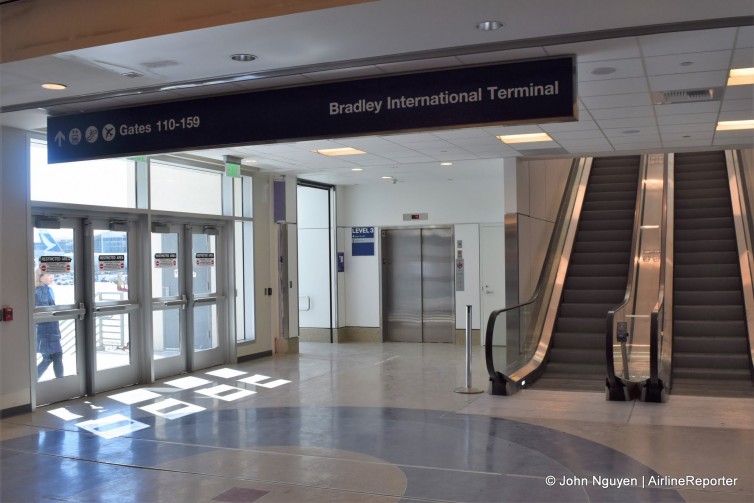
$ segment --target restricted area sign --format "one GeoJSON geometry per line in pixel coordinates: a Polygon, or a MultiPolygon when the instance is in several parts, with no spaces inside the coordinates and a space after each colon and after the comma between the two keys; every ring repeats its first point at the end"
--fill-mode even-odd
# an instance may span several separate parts
{"type": "Polygon", "coordinates": [[[63,274],[72,272],[72,258],[65,256],[43,256],[39,258],[39,268],[41,272],[52,274],[63,274]]]}
{"type": "Polygon", "coordinates": [[[161,269],[169,269],[177,267],[177,253],[156,253],[154,256],[154,267],[161,269]]]}
{"type": "Polygon", "coordinates": [[[196,267],[214,267],[215,263],[215,253],[195,253],[195,263],[196,267]]]}
{"type": "Polygon", "coordinates": [[[98,260],[98,269],[101,271],[123,271],[125,268],[125,255],[99,255],[98,260]]]}

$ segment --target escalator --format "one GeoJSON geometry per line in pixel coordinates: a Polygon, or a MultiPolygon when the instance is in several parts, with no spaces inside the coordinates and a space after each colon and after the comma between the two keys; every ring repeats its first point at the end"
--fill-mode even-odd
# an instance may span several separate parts
{"type": "Polygon", "coordinates": [[[534,295],[530,301],[515,307],[493,312],[488,323],[486,345],[487,365],[490,372],[492,394],[510,394],[521,388],[603,391],[605,387],[606,353],[605,319],[609,309],[623,300],[631,267],[632,244],[636,229],[637,194],[642,163],[640,156],[593,158],[587,171],[582,176],[580,189],[573,182],[564,199],[548,252],[548,259],[534,295]],[[519,357],[507,365],[495,354],[496,346],[508,344],[509,353],[512,332],[520,342],[518,349],[519,357]]]}
{"type": "Polygon", "coordinates": [[[605,319],[608,311],[623,300],[627,285],[640,163],[639,156],[594,159],[565,283],[549,354],[549,361],[534,387],[540,389],[603,391],[605,386],[605,319]]]}
{"type": "Polygon", "coordinates": [[[754,396],[754,392],[741,271],[725,152],[675,154],[675,194],[673,282],[673,328],[672,393],[719,396],[754,396]]]}

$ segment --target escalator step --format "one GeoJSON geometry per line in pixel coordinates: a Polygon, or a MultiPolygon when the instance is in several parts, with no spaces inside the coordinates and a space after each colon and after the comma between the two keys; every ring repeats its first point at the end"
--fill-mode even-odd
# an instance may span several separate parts
{"type": "Polygon", "coordinates": [[[727,199],[730,193],[728,188],[686,189],[681,189],[676,187],[674,196],[676,201],[689,200],[705,200],[721,198],[727,199]]]}
{"type": "Polygon", "coordinates": [[[674,326],[673,330],[674,336],[693,337],[699,337],[714,341],[718,337],[739,337],[744,338],[746,335],[746,327],[744,321],[694,321],[674,320],[674,326]]]}
{"type": "Polygon", "coordinates": [[[569,363],[553,362],[548,363],[546,377],[551,378],[587,379],[600,379],[604,381],[606,370],[604,360],[602,363],[589,365],[569,363]]]}
{"type": "Polygon", "coordinates": [[[630,246],[632,230],[628,229],[629,230],[609,230],[589,231],[591,230],[578,231],[575,240],[587,242],[590,241],[625,241],[627,250],[630,246]]]}
{"type": "Polygon", "coordinates": [[[635,186],[637,182],[637,177],[635,173],[626,174],[600,173],[602,172],[596,173],[593,170],[588,183],[593,186],[604,184],[625,183],[630,183],[635,186]]]}
{"type": "Polygon", "coordinates": [[[572,278],[585,277],[598,277],[627,276],[629,265],[625,263],[623,264],[577,264],[571,265],[568,269],[568,276],[572,278]]]}
{"type": "Polygon", "coordinates": [[[685,190],[718,189],[729,190],[729,183],[727,178],[714,177],[716,178],[708,179],[690,180],[680,181],[676,180],[675,187],[676,190],[685,190]]]}
{"type": "Polygon", "coordinates": [[[676,266],[681,265],[692,265],[715,264],[738,264],[739,260],[738,254],[734,251],[722,251],[718,252],[694,252],[676,253],[675,262],[676,266]]]}
{"type": "Polygon", "coordinates": [[[626,201],[631,203],[632,207],[635,206],[635,199],[636,195],[635,191],[596,191],[592,192],[587,192],[584,199],[585,204],[589,203],[610,201],[611,202],[626,201]]]}
{"type": "Polygon", "coordinates": [[[738,264],[713,264],[693,265],[676,265],[674,268],[674,278],[718,278],[733,277],[740,278],[740,268],[738,264]]]}
{"type": "MultiPolygon", "coordinates": [[[[673,351],[679,353],[701,353],[710,351],[710,342],[707,338],[699,337],[692,337],[675,335],[673,338],[673,351]]],[[[747,348],[746,339],[742,337],[715,337],[712,350],[721,353],[731,353],[746,354],[747,348]]]]}
{"type": "Polygon", "coordinates": [[[577,277],[567,277],[565,284],[565,289],[570,290],[621,290],[625,291],[627,281],[626,277],[585,277],[581,278],[577,277]]]}
{"type": "Polygon", "coordinates": [[[617,182],[605,183],[598,179],[596,184],[593,182],[593,178],[590,178],[588,189],[590,194],[602,193],[606,192],[615,193],[624,193],[627,195],[635,195],[636,183],[636,179],[628,182],[617,182]]]}
{"type": "Polygon", "coordinates": [[[690,198],[678,200],[680,199],[675,199],[675,206],[676,212],[678,209],[695,208],[713,208],[726,207],[730,205],[730,199],[723,197],[721,198],[700,198],[696,199],[690,198]]]}
{"type": "Polygon", "coordinates": [[[676,321],[743,321],[745,318],[745,311],[742,305],[725,306],[717,305],[690,305],[692,306],[679,305],[676,303],[673,310],[673,315],[676,321]]]}
{"type": "Polygon", "coordinates": [[[603,302],[617,305],[623,301],[625,294],[625,287],[624,289],[608,290],[600,290],[596,289],[588,290],[565,290],[563,296],[563,302],[570,303],[599,303],[603,302]]]}
{"type": "Polygon", "coordinates": [[[695,218],[732,217],[732,209],[729,207],[703,208],[690,207],[692,208],[675,209],[674,216],[677,225],[678,221],[690,218],[695,218]]]}
{"type": "Polygon", "coordinates": [[[678,291],[674,293],[674,303],[677,305],[689,306],[708,305],[736,305],[741,306],[743,302],[741,292],[737,290],[731,291],[678,291]]]}
{"type": "Polygon", "coordinates": [[[674,249],[676,257],[682,254],[700,252],[732,252],[737,253],[735,241],[729,240],[699,239],[701,240],[689,241],[676,241],[674,244],[674,249]]]}
{"type": "Polygon", "coordinates": [[[631,231],[633,228],[633,220],[621,219],[623,220],[599,220],[579,221],[579,230],[583,231],[592,230],[627,230],[631,231]]]}
{"type": "Polygon", "coordinates": [[[606,337],[605,333],[580,333],[554,332],[553,337],[553,347],[568,349],[600,349],[603,353],[604,359],[604,349],[606,342],[606,337]]]}
{"type": "MultiPolygon", "coordinates": [[[[552,348],[550,352],[550,364],[564,363],[565,364],[604,365],[606,354],[604,349],[579,349],[557,348],[552,348]]],[[[602,372],[605,373],[604,367],[602,372]]]]}
{"type": "Polygon", "coordinates": [[[708,229],[681,229],[675,231],[675,241],[715,240],[730,239],[735,241],[735,229],[731,227],[732,228],[708,229]]]}
{"type": "Polygon", "coordinates": [[[573,252],[576,253],[598,253],[627,252],[628,246],[624,240],[618,241],[600,241],[580,242],[578,241],[574,243],[573,252]]]}
{"type": "Polygon", "coordinates": [[[598,318],[604,321],[607,313],[611,308],[615,307],[615,304],[595,303],[596,304],[576,303],[569,303],[565,302],[560,305],[559,315],[565,318],[598,318]]]}
{"type": "Polygon", "coordinates": [[[571,264],[577,265],[582,264],[628,264],[630,255],[628,252],[610,252],[592,253],[578,252],[571,255],[571,264]]]}
{"type": "Polygon", "coordinates": [[[556,325],[556,331],[560,332],[581,333],[605,333],[606,326],[606,322],[604,318],[567,318],[562,316],[557,318],[556,325]]]}
{"type": "Polygon", "coordinates": [[[740,277],[720,277],[716,278],[674,278],[674,289],[676,292],[691,291],[697,292],[718,291],[727,291],[736,290],[741,288],[741,281],[740,277]]]}
{"type": "Polygon", "coordinates": [[[734,228],[734,222],[732,216],[728,217],[715,217],[705,218],[683,219],[680,220],[676,219],[675,226],[676,232],[681,229],[701,229],[734,228]]]}
{"type": "Polygon", "coordinates": [[[608,200],[606,201],[585,201],[582,207],[582,211],[591,211],[614,210],[626,209],[634,211],[635,206],[635,200],[630,200],[613,201],[608,200]]]}
{"type": "Polygon", "coordinates": [[[674,177],[676,185],[689,181],[710,180],[725,180],[727,183],[728,177],[725,171],[693,171],[683,172],[685,171],[678,172],[677,169],[674,177]]]}
{"type": "Polygon", "coordinates": [[[711,369],[689,368],[674,368],[673,374],[673,378],[690,379],[697,379],[707,381],[715,380],[720,381],[747,381],[751,382],[751,374],[749,369],[711,369]]]}
{"type": "Polygon", "coordinates": [[[631,220],[633,223],[634,215],[634,209],[621,209],[619,210],[611,210],[589,211],[581,211],[580,222],[599,220],[617,221],[620,220],[631,220]]]}

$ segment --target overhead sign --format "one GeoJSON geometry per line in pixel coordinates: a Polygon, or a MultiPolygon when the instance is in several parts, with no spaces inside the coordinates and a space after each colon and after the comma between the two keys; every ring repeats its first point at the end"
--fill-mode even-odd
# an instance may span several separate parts
{"type": "Polygon", "coordinates": [[[364,135],[422,129],[432,129],[511,123],[568,121],[577,119],[575,57],[560,57],[365,79],[211,97],[48,118],[48,162],[53,163],[265,142],[364,135]]]}

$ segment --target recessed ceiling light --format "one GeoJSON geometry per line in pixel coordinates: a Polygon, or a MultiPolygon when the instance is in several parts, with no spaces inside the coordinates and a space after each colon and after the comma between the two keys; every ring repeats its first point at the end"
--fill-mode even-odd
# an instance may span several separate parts
{"type": "Polygon", "coordinates": [[[358,172],[363,171],[363,168],[352,168],[351,171],[358,172]]]}
{"type": "Polygon", "coordinates": [[[351,155],[365,154],[366,152],[356,149],[348,147],[343,148],[325,149],[315,150],[311,151],[317,153],[324,155],[332,156],[351,155]]]}
{"type": "Polygon", "coordinates": [[[592,69],[590,73],[594,75],[607,75],[616,72],[616,68],[612,67],[599,67],[592,69]]]}
{"type": "Polygon", "coordinates": [[[389,180],[393,178],[392,176],[383,176],[380,178],[387,180],[389,180]]]}
{"type": "Polygon", "coordinates": [[[754,68],[740,68],[736,69],[731,69],[729,73],[729,77],[727,83],[728,86],[743,85],[750,84],[754,84],[754,68]]]}
{"type": "Polygon", "coordinates": [[[636,129],[630,129],[622,131],[623,134],[636,134],[640,132],[640,130],[636,129]]]}
{"type": "Polygon", "coordinates": [[[229,57],[233,60],[239,62],[249,62],[253,61],[257,59],[257,56],[250,54],[241,53],[237,54],[233,54],[229,57]]]}
{"type": "Polygon", "coordinates": [[[243,158],[241,162],[242,164],[246,164],[247,165],[257,163],[257,160],[252,158],[243,158]]]}
{"type": "Polygon", "coordinates": [[[507,144],[523,143],[534,142],[538,142],[553,141],[551,137],[546,133],[530,133],[526,134],[505,135],[497,136],[498,139],[507,144]]]}
{"type": "Polygon", "coordinates": [[[67,88],[67,85],[62,84],[58,83],[45,83],[40,86],[44,88],[44,89],[53,90],[63,90],[67,88]]]}
{"type": "Polygon", "coordinates": [[[498,21],[484,21],[477,24],[477,29],[484,31],[492,31],[500,29],[504,26],[502,22],[498,21]]]}
{"type": "Polygon", "coordinates": [[[739,120],[737,121],[722,121],[718,122],[716,129],[718,131],[745,130],[748,129],[754,129],[754,120],[739,120]]]}
{"type": "Polygon", "coordinates": [[[684,66],[684,67],[693,65],[695,63],[692,61],[685,61],[680,63],[680,66],[684,66]]]}
{"type": "Polygon", "coordinates": [[[442,166],[451,166],[454,164],[451,162],[443,162],[439,164],[442,166]]]}

